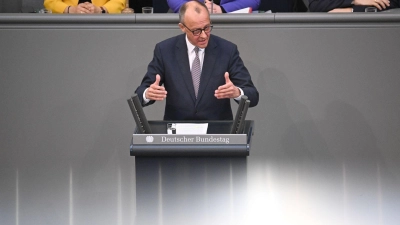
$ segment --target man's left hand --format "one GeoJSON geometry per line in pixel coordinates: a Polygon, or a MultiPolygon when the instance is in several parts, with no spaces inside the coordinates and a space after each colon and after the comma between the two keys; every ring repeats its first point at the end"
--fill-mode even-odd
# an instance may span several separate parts
{"type": "Polygon", "coordinates": [[[225,81],[227,82],[223,85],[219,86],[217,90],[215,90],[215,92],[214,96],[218,99],[232,98],[236,98],[240,96],[240,90],[233,84],[229,78],[229,74],[227,71],[224,76],[225,76],[225,81]]]}

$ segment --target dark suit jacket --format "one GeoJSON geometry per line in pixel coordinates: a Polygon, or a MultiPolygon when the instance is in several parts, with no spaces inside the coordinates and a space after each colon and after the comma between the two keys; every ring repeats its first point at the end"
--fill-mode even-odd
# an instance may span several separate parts
{"type": "MultiPolygon", "coordinates": [[[[143,93],[151,84],[155,82],[155,77],[158,73],[161,77],[160,85],[163,84],[167,92],[164,120],[232,120],[233,116],[230,103],[230,99],[217,99],[214,95],[215,90],[220,86],[225,84],[225,80],[224,76],[225,72],[229,72],[231,81],[237,86],[241,88],[248,97],[251,102],[250,107],[257,106],[259,95],[253,84],[249,73],[240,57],[236,45],[230,42],[211,34],[207,48],[206,46],[198,95],[196,100],[189,64],[187,45],[185,39],[185,33],[168,39],[161,42],[156,45],[153,59],[148,66],[147,72],[136,92],[143,103],[143,93]]],[[[150,101],[147,105],[154,103],[154,101],[150,101]]]]}

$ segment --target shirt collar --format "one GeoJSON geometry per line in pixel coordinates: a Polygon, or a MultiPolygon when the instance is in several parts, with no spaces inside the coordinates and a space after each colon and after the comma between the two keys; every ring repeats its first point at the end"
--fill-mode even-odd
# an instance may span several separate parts
{"type": "MultiPolygon", "coordinates": [[[[187,35],[185,35],[185,38],[187,46],[188,52],[190,53],[195,49],[193,48],[197,47],[192,44],[190,42],[187,37],[187,35]]],[[[202,52],[204,49],[205,48],[199,48],[199,52],[202,52]]]]}

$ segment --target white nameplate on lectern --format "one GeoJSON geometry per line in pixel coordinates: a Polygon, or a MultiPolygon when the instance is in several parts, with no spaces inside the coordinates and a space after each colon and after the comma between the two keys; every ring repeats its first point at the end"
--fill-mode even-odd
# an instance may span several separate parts
{"type": "Polygon", "coordinates": [[[247,144],[247,134],[216,134],[194,135],[189,134],[185,135],[165,134],[133,134],[133,139],[132,141],[134,145],[139,144],[160,144],[158,145],[175,144],[173,145],[180,144],[185,145],[185,144],[212,145],[222,145],[243,144],[247,144]]]}

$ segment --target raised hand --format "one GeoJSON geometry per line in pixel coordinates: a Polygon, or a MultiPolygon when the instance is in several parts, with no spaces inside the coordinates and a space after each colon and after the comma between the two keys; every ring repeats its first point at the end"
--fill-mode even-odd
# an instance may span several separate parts
{"type": "Polygon", "coordinates": [[[150,86],[147,90],[145,96],[146,98],[150,100],[161,101],[165,99],[167,94],[167,92],[163,86],[160,86],[160,80],[161,78],[159,74],[157,74],[156,77],[156,81],[152,84],[150,86]]]}
{"type": "Polygon", "coordinates": [[[236,98],[240,96],[240,91],[231,81],[229,77],[229,73],[227,71],[224,75],[226,84],[219,86],[217,90],[215,90],[215,92],[214,96],[218,99],[232,98],[236,98]]]}

